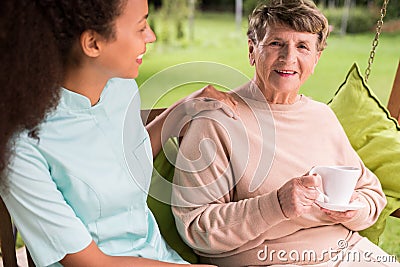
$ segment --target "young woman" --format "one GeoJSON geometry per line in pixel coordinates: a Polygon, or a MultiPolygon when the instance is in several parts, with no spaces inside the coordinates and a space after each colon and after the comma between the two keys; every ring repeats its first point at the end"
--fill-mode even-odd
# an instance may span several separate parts
{"type": "MultiPolygon", "coordinates": [[[[156,119],[146,130],[140,119],[140,99],[135,81],[147,44],[155,41],[156,37],[147,22],[148,10],[147,0],[68,0],[53,1],[49,0],[21,1],[16,7],[22,21],[32,21],[36,34],[29,35],[28,43],[46,43],[39,52],[43,61],[32,62],[35,71],[52,65],[59,75],[43,75],[43,79],[48,79],[50,85],[59,84],[60,98],[57,106],[38,127],[35,135],[30,132],[23,132],[16,140],[15,152],[7,176],[7,190],[3,190],[1,194],[35,262],[39,266],[148,266],[172,266],[185,263],[178,254],[171,250],[162,238],[154,218],[146,203],[152,168],[152,156],[157,154],[161,146],[161,128],[167,116],[174,116],[175,126],[163,129],[170,137],[177,126],[184,124],[185,112],[189,107],[190,112],[223,107],[200,99],[205,97],[221,100],[234,108],[235,102],[231,97],[209,86],[176,103],[156,119]]],[[[57,95],[54,91],[48,90],[46,94],[57,95]]]]}

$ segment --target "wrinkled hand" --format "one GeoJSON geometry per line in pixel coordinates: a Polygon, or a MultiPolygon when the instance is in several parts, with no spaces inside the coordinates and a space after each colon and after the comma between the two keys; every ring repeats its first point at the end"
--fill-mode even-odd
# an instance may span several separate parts
{"type": "Polygon", "coordinates": [[[238,114],[237,107],[237,101],[233,97],[233,96],[227,93],[216,90],[212,85],[207,85],[207,86],[198,91],[197,91],[186,98],[183,104],[185,106],[186,114],[193,117],[194,116],[202,111],[209,110],[213,110],[220,109],[229,117],[236,119],[238,114]]]}
{"type": "Polygon", "coordinates": [[[236,119],[238,113],[237,110],[237,101],[230,94],[216,90],[213,86],[209,85],[193,93],[178,103],[169,114],[163,126],[163,140],[166,140],[171,137],[183,136],[185,133],[190,122],[195,115],[203,111],[220,109],[230,118],[236,119]]]}
{"type": "MultiPolygon", "coordinates": [[[[340,212],[342,211],[334,211],[330,210],[320,207],[321,211],[322,211],[330,218],[332,222],[339,223],[344,223],[350,220],[356,215],[358,211],[356,210],[351,210],[340,212]]],[[[354,192],[351,198],[350,203],[358,199],[358,193],[356,192],[354,192]]]]}
{"type": "Polygon", "coordinates": [[[305,213],[309,213],[310,212],[315,201],[319,197],[319,192],[314,188],[321,185],[321,177],[318,175],[308,175],[308,174],[301,177],[291,179],[281,187],[278,191],[278,199],[281,206],[282,211],[287,218],[295,218],[305,213]]]}

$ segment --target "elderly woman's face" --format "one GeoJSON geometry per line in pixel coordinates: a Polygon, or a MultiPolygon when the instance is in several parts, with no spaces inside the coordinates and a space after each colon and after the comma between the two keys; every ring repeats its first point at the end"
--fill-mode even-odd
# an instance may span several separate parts
{"type": "Polygon", "coordinates": [[[263,90],[271,90],[276,92],[286,94],[297,93],[301,86],[313,72],[321,53],[317,49],[318,35],[305,32],[299,32],[287,27],[278,25],[274,27],[270,27],[267,31],[263,40],[256,45],[249,41],[249,46],[250,58],[255,63],[256,69],[256,84],[263,90]]]}

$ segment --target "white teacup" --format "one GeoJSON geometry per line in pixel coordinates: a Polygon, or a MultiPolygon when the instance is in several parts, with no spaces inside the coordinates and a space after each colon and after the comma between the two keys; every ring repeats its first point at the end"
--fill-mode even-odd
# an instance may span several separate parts
{"type": "Polygon", "coordinates": [[[347,166],[315,166],[310,170],[309,174],[311,175],[315,173],[319,174],[321,176],[322,180],[323,191],[327,197],[325,201],[331,204],[344,205],[348,205],[350,201],[357,182],[361,174],[361,170],[359,168],[347,166]]]}

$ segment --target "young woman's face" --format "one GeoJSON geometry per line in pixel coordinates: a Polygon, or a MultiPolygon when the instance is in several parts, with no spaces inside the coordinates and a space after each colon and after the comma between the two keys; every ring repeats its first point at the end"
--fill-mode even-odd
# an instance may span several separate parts
{"type": "Polygon", "coordinates": [[[100,68],[103,68],[104,74],[110,77],[131,78],[136,78],[138,75],[138,69],[142,62],[142,58],[146,50],[146,44],[154,42],[156,38],[154,33],[147,22],[148,10],[147,0],[128,0],[120,16],[116,18],[114,28],[115,26],[115,39],[106,41],[103,47],[101,54],[99,58],[100,68]]]}

